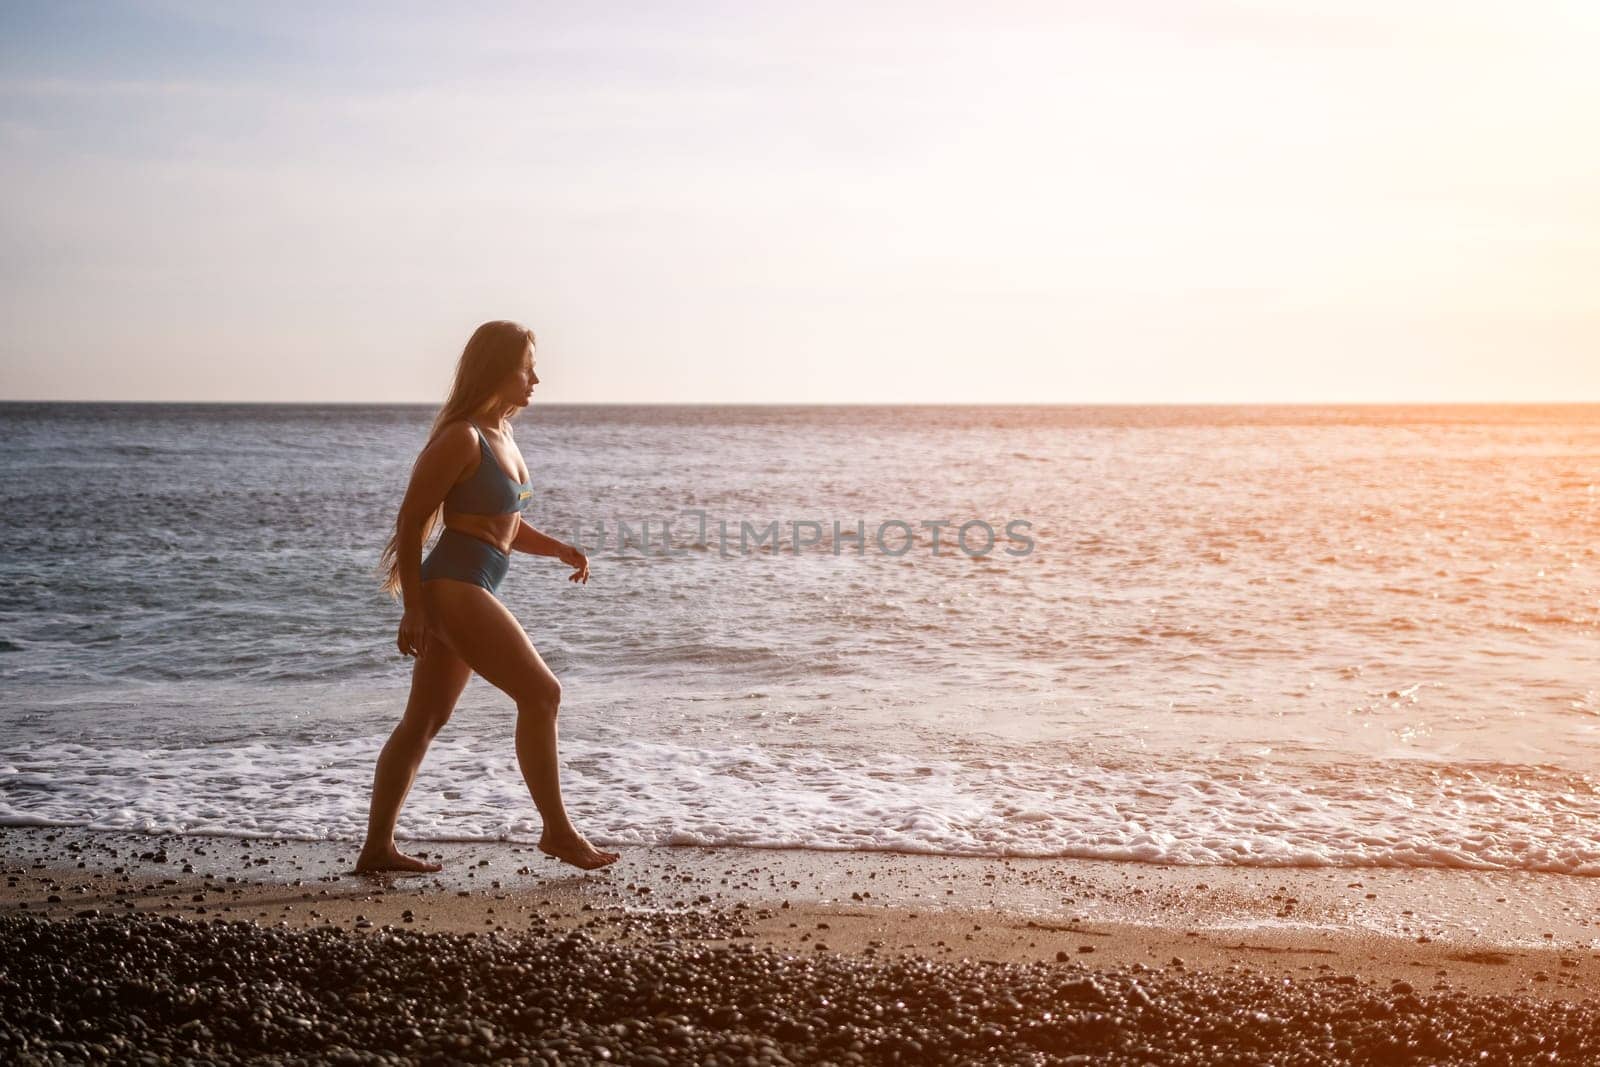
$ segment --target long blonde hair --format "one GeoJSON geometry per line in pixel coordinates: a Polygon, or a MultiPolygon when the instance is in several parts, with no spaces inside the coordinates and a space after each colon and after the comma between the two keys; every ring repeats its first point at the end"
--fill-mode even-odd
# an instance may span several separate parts
{"type": "MultiPolygon", "coordinates": [[[[466,418],[481,407],[519,366],[527,346],[536,340],[532,330],[514,321],[496,320],[480,324],[466,343],[457,364],[450,393],[434,419],[418,458],[444,426],[458,419],[466,418]]],[[[381,589],[396,600],[401,594],[398,554],[398,524],[385,544],[376,573],[382,578],[381,589]]],[[[442,501],[423,524],[422,543],[426,543],[435,526],[442,523],[443,506],[442,501]]]]}

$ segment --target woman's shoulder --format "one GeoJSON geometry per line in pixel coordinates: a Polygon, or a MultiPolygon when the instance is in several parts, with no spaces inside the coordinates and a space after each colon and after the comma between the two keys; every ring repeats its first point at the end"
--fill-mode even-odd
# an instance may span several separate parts
{"type": "Polygon", "coordinates": [[[427,446],[427,450],[466,455],[470,451],[474,454],[478,447],[478,432],[468,419],[455,419],[442,424],[437,428],[427,446]]]}

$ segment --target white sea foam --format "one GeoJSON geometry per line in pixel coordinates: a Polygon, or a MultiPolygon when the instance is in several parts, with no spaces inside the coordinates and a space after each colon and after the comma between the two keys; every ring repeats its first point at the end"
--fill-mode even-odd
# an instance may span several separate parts
{"type": "MultiPolygon", "coordinates": [[[[740,746],[697,748],[642,741],[601,744],[566,740],[564,785],[572,817],[595,841],[609,845],[683,845],[910,852],[952,855],[1059,857],[1219,865],[1450,867],[1600,874],[1600,801],[1591,791],[1540,780],[1539,768],[1392,765],[1380,776],[1328,768],[1305,780],[1211,768],[1053,767],[988,759],[969,762],[740,746]]],[[[0,755],[0,825],[56,825],[180,834],[358,840],[364,831],[368,784],[380,737],[306,747],[260,744],[182,748],[109,748],[57,743],[0,755]]],[[[540,828],[512,754],[460,737],[435,742],[401,820],[401,836],[421,840],[535,840],[540,828]]]]}

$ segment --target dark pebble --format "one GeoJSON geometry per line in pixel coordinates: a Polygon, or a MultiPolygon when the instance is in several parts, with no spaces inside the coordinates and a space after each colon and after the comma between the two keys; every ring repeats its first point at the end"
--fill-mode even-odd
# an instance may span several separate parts
{"type": "Polygon", "coordinates": [[[1423,998],[1403,981],[1385,989],[1344,976],[1325,981],[1187,969],[1084,969],[910,956],[879,960],[695,942],[708,913],[650,919],[650,944],[612,943],[577,933],[460,935],[385,928],[363,937],[333,926],[299,930],[246,923],[128,915],[51,921],[15,913],[0,918],[0,1063],[446,1063],[475,1062],[686,1064],[1210,1064],[1579,1064],[1600,1062],[1600,1004],[1510,995],[1430,994],[1423,998]]]}

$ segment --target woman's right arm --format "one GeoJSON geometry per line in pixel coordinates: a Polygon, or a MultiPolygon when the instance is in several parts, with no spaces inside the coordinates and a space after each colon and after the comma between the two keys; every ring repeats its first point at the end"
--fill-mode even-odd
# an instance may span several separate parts
{"type": "Polygon", "coordinates": [[[417,643],[426,624],[420,592],[423,526],[438,507],[449,490],[479,453],[477,441],[466,422],[455,422],[443,428],[421,453],[415,466],[396,521],[397,559],[404,610],[399,641],[401,652],[408,655],[421,651],[417,643]]]}

